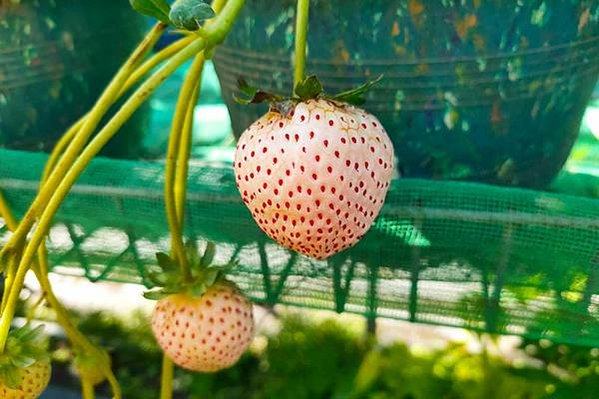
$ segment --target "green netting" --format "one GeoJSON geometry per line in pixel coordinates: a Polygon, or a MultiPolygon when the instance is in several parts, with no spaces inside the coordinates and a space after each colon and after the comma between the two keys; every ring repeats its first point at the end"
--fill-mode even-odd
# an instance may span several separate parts
{"type": "MultiPolygon", "coordinates": [[[[239,259],[240,265],[233,276],[255,301],[269,306],[279,303],[402,319],[426,323],[465,327],[477,330],[549,338],[557,341],[593,345],[599,344],[599,201],[551,193],[467,183],[405,179],[394,182],[381,215],[367,236],[355,247],[326,262],[316,261],[296,255],[278,247],[257,228],[237,193],[231,165],[194,161],[190,168],[187,227],[186,235],[199,241],[212,240],[218,243],[220,260],[239,259]]],[[[168,232],[163,209],[163,163],[98,159],[91,165],[60,210],[50,236],[51,261],[58,271],[85,275],[92,280],[106,279],[144,283],[147,272],[155,267],[154,252],[168,248],[168,232]]],[[[0,186],[14,210],[22,214],[33,197],[46,155],[0,149],[0,186]]],[[[0,234],[0,244],[7,240],[9,233],[4,229],[0,234]]]]}

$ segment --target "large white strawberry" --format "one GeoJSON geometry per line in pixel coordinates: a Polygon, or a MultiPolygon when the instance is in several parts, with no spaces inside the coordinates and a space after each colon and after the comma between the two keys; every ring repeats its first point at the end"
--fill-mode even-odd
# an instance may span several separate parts
{"type": "Polygon", "coordinates": [[[12,330],[9,335],[4,352],[0,356],[0,398],[7,399],[33,399],[38,398],[48,385],[50,379],[51,367],[46,348],[46,341],[41,337],[42,326],[32,329],[28,325],[20,328],[12,330]]]}
{"type": "Polygon", "coordinates": [[[383,205],[394,169],[394,157],[393,146],[385,130],[376,117],[357,107],[334,100],[317,98],[288,103],[284,111],[274,107],[245,131],[238,142],[234,165],[237,185],[243,199],[257,223],[266,234],[283,246],[318,259],[324,259],[354,244],[367,232],[383,205]]]}
{"type": "Polygon", "coordinates": [[[254,324],[252,305],[235,284],[225,279],[224,272],[232,265],[222,266],[212,266],[215,248],[211,242],[201,258],[197,255],[197,249],[192,245],[188,246],[187,254],[191,268],[191,279],[186,279],[181,277],[175,261],[166,254],[158,254],[158,261],[164,272],[150,276],[162,289],[145,293],[146,298],[159,299],[152,315],[152,330],[159,345],[166,354],[179,366],[190,370],[202,372],[214,372],[232,366],[247,349],[253,340],[254,324]]]}

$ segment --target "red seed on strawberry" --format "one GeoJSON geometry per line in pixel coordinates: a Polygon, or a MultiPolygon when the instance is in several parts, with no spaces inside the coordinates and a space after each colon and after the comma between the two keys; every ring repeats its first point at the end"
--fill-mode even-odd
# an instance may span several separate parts
{"type": "Polygon", "coordinates": [[[252,341],[254,332],[254,323],[251,303],[232,282],[223,281],[212,286],[200,297],[194,297],[184,294],[170,295],[157,303],[152,316],[152,329],[160,347],[178,366],[194,371],[205,372],[214,372],[232,366],[247,349],[252,341]]]}
{"type": "Polygon", "coordinates": [[[240,138],[235,157],[235,172],[237,184],[247,206],[263,231],[282,246],[318,259],[324,259],[355,244],[368,230],[382,207],[393,172],[394,157],[392,143],[378,120],[372,115],[354,106],[321,99],[299,102],[288,117],[274,110],[269,112],[249,127],[240,138]],[[263,140],[274,137],[269,144],[267,153],[261,152],[263,140]],[[249,174],[258,168],[267,169],[268,173],[249,174]],[[258,189],[262,187],[279,187],[271,189],[258,189]],[[273,157],[271,153],[285,155],[273,157]]]}

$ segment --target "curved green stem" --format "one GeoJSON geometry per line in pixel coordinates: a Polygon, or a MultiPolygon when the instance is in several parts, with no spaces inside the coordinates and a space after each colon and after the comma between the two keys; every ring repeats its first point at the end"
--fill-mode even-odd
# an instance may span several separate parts
{"type": "MultiPolygon", "coordinates": [[[[17,256],[11,255],[7,260],[6,271],[5,269],[4,289],[2,295],[2,302],[0,307],[0,311],[3,311],[9,292],[9,287],[11,286],[15,276],[16,270],[17,264],[16,266],[17,256]]],[[[14,231],[17,225],[17,221],[13,216],[8,206],[8,204],[4,196],[0,190],[0,214],[3,218],[9,230],[14,231]]]]}
{"type": "MultiPolygon", "coordinates": [[[[36,253],[48,230],[54,215],[74,183],[93,158],[132,114],[163,81],[188,59],[206,48],[206,42],[202,39],[197,39],[177,54],[140,86],[129,99],[88,145],[78,157],[77,156],[87,139],[83,140],[84,134],[95,119],[101,119],[100,111],[112,96],[119,92],[131,70],[153,45],[150,35],[127,62],[109,86],[88,117],[78,134],[73,140],[34,202],[11,238],[13,249],[22,241],[33,224],[39,209],[45,207],[37,227],[23,253],[7,298],[4,312],[0,318],[0,353],[4,349],[20,291],[22,287],[25,275],[36,253]],[[74,162],[69,168],[70,160],[74,162]]],[[[244,4],[244,0],[230,0],[225,6],[208,32],[211,44],[222,42],[244,4]]],[[[159,24],[161,34],[164,27],[159,24]]]]}
{"type": "MultiPolygon", "coordinates": [[[[193,41],[194,38],[190,36],[181,39],[173,43],[154,54],[134,71],[129,77],[114,100],[119,98],[154,68],[161,63],[175,54],[193,41]]],[[[74,137],[82,127],[89,114],[86,114],[73,124],[60,139],[55,146],[49,157],[44,169],[41,181],[42,185],[48,178],[51,172],[55,167],[64,151],[70,144],[74,137]]]]}
{"type": "MultiPolygon", "coordinates": [[[[177,209],[178,202],[175,194],[176,188],[176,175],[180,150],[181,139],[184,134],[184,127],[187,117],[194,90],[197,86],[203,69],[204,61],[204,57],[199,53],[194,60],[185,79],[180,92],[172,124],[166,160],[164,193],[167,218],[171,235],[171,244],[174,254],[180,265],[182,274],[186,280],[190,280],[191,276],[183,240],[183,230],[180,222],[183,218],[184,211],[183,207],[177,209]]],[[[186,182],[186,174],[181,184],[180,191],[186,182]]]]}
{"type": "Polygon", "coordinates": [[[173,386],[174,366],[172,360],[165,354],[163,354],[161,380],[160,395],[160,399],[172,399],[173,386]]]}
{"type": "MultiPolygon", "coordinates": [[[[228,0],[214,0],[211,5],[216,14],[220,14],[221,13],[223,8],[227,1],[228,0]]],[[[208,22],[207,20],[206,26],[209,26],[213,21],[214,20],[209,20],[208,22]]]]}
{"type": "Polygon", "coordinates": [[[0,318],[0,351],[3,351],[18,297],[27,270],[39,245],[46,235],[54,215],[74,183],[89,163],[130,117],[133,113],[161,83],[188,59],[204,49],[205,43],[201,38],[195,41],[175,56],[141,85],[89,144],[69,170],[62,180],[58,185],[50,186],[50,182],[55,175],[54,172],[43,187],[53,187],[53,192],[41,216],[37,227],[25,249],[16,273],[14,282],[10,289],[11,291],[7,299],[5,311],[0,318]]]}
{"type": "Polygon", "coordinates": [[[66,133],[61,137],[50,154],[43,171],[42,176],[40,182],[40,190],[42,189],[43,185],[47,180],[49,176],[54,169],[56,165],[59,161],[65,150],[70,144],[75,136],[79,131],[85,122],[87,115],[84,115],[68,129],[66,133]]]}
{"type": "MultiPolygon", "coordinates": [[[[183,230],[185,215],[185,205],[187,190],[188,160],[190,156],[195,106],[197,102],[201,88],[201,81],[205,58],[203,53],[197,55],[189,71],[180,93],[171,131],[167,156],[167,171],[165,175],[165,194],[166,210],[172,241],[173,250],[178,253],[184,278],[191,279],[191,273],[187,264],[187,258],[183,247],[183,230]],[[190,95],[187,90],[191,90],[190,98],[184,98],[190,95]],[[181,126],[182,117],[184,119],[181,126]]],[[[172,399],[173,393],[173,387],[174,365],[172,361],[167,355],[163,354],[160,391],[160,399],[172,399]]],[[[215,0],[212,5],[216,13],[220,14],[227,0],[215,0]]],[[[202,37],[206,38],[205,30],[202,37]]]]}
{"type": "Polygon", "coordinates": [[[82,391],[82,399],[94,399],[95,397],[94,387],[87,379],[83,378],[81,381],[82,391]]]}
{"type": "MultiPolygon", "coordinates": [[[[186,37],[171,44],[155,54],[135,70],[129,77],[124,85],[121,89],[116,98],[118,99],[150,71],[155,67],[165,60],[169,58],[177,52],[193,41],[193,37],[186,37]]],[[[55,167],[64,151],[70,144],[74,137],[79,131],[84,124],[88,114],[86,114],[73,124],[60,139],[55,146],[46,163],[41,180],[42,185],[48,178],[51,172],[55,167]]]]}
{"type": "Polygon", "coordinates": [[[187,178],[189,166],[188,163],[191,151],[191,147],[193,127],[193,114],[195,109],[194,105],[197,101],[197,95],[194,94],[198,89],[199,85],[197,85],[186,113],[181,140],[177,157],[177,167],[175,175],[174,190],[178,220],[179,226],[183,232],[184,227],[186,195],[187,191],[187,178]]]}
{"type": "MultiPolygon", "coordinates": [[[[72,322],[67,311],[54,293],[47,275],[48,274],[47,253],[45,247],[41,246],[38,251],[38,264],[33,264],[32,268],[41,287],[46,300],[56,313],[56,318],[58,322],[64,330],[68,338],[74,346],[79,347],[87,353],[93,355],[97,359],[103,359],[101,351],[90,342],[77,328],[72,322]]],[[[121,393],[120,386],[114,375],[110,363],[101,361],[100,366],[111,387],[115,399],[121,398],[121,393]]]]}
{"type": "MultiPolygon", "coordinates": [[[[48,270],[47,251],[45,247],[45,240],[43,240],[38,251],[38,257],[39,271],[37,265],[33,264],[33,269],[45,295],[48,301],[57,314],[57,320],[63,328],[73,345],[81,347],[87,353],[99,352],[71,322],[67,311],[54,295],[50,282],[47,277],[48,270]]],[[[186,45],[190,44],[193,38],[187,37],[174,43],[155,54],[134,71],[121,90],[116,98],[120,97],[134,85],[152,69],[181,49],[186,45]]],[[[61,138],[53,150],[45,166],[41,180],[41,186],[45,182],[56,165],[63,153],[85,121],[86,115],[76,122],[61,138]]],[[[120,398],[120,388],[109,363],[100,365],[111,386],[115,397],[120,398]]],[[[5,204],[0,197],[0,212],[13,218],[10,212],[5,212],[1,206],[5,204]]],[[[101,354],[97,353],[96,358],[101,358],[101,354]]],[[[9,290],[4,290],[3,294],[8,294],[9,290]]],[[[12,278],[7,280],[9,286],[12,278]]],[[[5,297],[2,304],[6,303],[5,297]]],[[[86,388],[82,386],[84,393],[86,388]]],[[[93,395],[93,386],[91,391],[93,395]]]]}
{"type": "Polygon", "coordinates": [[[170,58],[177,53],[190,44],[196,39],[192,36],[186,36],[172,43],[154,54],[150,57],[132,73],[127,82],[124,86],[121,94],[127,91],[136,83],[162,62],[170,58]]]}
{"type": "Polygon", "coordinates": [[[306,48],[308,26],[309,10],[310,0],[298,0],[297,3],[296,17],[295,40],[294,67],[294,78],[293,93],[295,93],[295,88],[300,81],[304,80],[305,76],[306,48]]]}
{"type": "Polygon", "coordinates": [[[4,289],[2,295],[2,303],[0,307],[0,314],[4,312],[5,305],[7,301],[8,296],[10,292],[10,288],[15,278],[16,271],[18,264],[18,257],[14,255],[8,258],[8,263],[6,269],[4,283],[4,289]]]}
{"type": "Polygon", "coordinates": [[[207,48],[210,49],[216,45],[222,43],[231,29],[245,3],[245,0],[230,0],[222,2],[215,0],[215,5],[213,8],[217,11],[216,5],[223,6],[222,11],[218,13],[217,18],[205,25],[205,37],[207,41],[207,48]]]}
{"type": "MultiPolygon", "coordinates": [[[[49,271],[47,257],[47,251],[43,242],[38,250],[38,262],[33,264],[32,268],[40,285],[43,296],[56,313],[56,318],[59,324],[61,325],[72,344],[91,354],[95,354],[97,359],[103,359],[102,355],[98,349],[82,334],[72,322],[68,315],[67,311],[55,295],[50,282],[47,276],[49,271]]],[[[16,220],[3,196],[0,194],[0,215],[5,221],[9,230],[14,231],[18,225],[16,220]]],[[[120,387],[108,363],[102,363],[101,367],[108,380],[111,381],[111,387],[115,398],[121,398],[120,387]]]]}
{"type": "Polygon", "coordinates": [[[30,324],[31,321],[35,315],[35,312],[40,305],[44,302],[44,296],[42,295],[36,300],[34,304],[29,307],[28,308],[26,312],[26,324],[30,324]]]}
{"type": "MultiPolygon", "coordinates": [[[[188,163],[191,151],[193,127],[194,123],[194,113],[201,89],[201,80],[202,72],[201,70],[190,100],[188,106],[183,127],[179,149],[177,156],[177,167],[175,176],[174,191],[179,225],[182,231],[184,225],[185,205],[187,190],[187,178],[189,166],[188,163]]],[[[204,58],[202,53],[199,57],[204,58]]],[[[202,70],[204,63],[202,62],[202,70]]]]}
{"type": "Polygon", "coordinates": [[[2,251],[18,247],[19,243],[23,242],[35,222],[37,216],[50,200],[54,189],[60,182],[73,164],[101,119],[107,112],[130,75],[145,56],[153,47],[167,26],[159,22],[150,32],[134,51],[109,84],[85,119],[73,138],[65,152],[58,162],[55,168],[27,211],[18,227],[2,251]]]}

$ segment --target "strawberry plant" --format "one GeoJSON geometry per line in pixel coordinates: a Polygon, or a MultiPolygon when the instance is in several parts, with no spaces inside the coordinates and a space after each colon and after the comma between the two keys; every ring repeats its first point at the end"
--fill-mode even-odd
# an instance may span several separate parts
{"type": "MultiPolygon", "coordinates": [[[[38,193],[20,221],[16,221],[0,196],[0,211],[13,233],[0,252],[0,265],[6,277],[0,316],[0,345],[1,387],[8,398],[13,390],[23,397],[37,397],[46,385],[49,373],[45,360],[15,351],[12,337],[23,335],[37,339],[38,334],[25,334],[11,328],[17,302],[28,270],[32,269],[42,287],[45,301],[52,306],[76,353],[74,367],[81,380],[83,399],[93,399],[95,386],[107,379],[115,399],[122,398],[120,387],[111,369],[111,360],[106,351],[93,344],[79,331],[54,293],[47,276],[49,268],[45,241],[54,216],[74,184],[92,160],[164,80],[188,60],[192,63],[181,86],[172,122],[165,165],[164,187],[165,211],[170,233],[170,252],[156,254],[161,272],[149,275],[156,288],[146,293],[146,298],[158,300],[152,318],[152,330],[163,353],[160,399],[172,398],[174,364],[193,371],[212,372],[232,366],[248,348],[254,333],[252,305],[236,285],[226,278],[226,272],[236,264],[214,265],[215,246],[209,242],[201,257],[194,241],[185,242],[184,234],[187,176],[194,114],[204,63],[225,38],[244,4],[244,0],[214,0],[210,5],[202,0],[129,0],[133,9],[158,21],[116,74],[91,110],[72,126],[57,144],[49,158],[38,193]],[[183,37],[164,49],[150,56],[150,52],[169,25],[184,33],[183,37]],[[123,96],[123,103],[104,124],[106,116],[123,96]]],[[[282,245],[308,256],[323,259],[355,244],[366,232],[382,207],[394,168],[393,146],[378,119],[357,107],[363,100],[363,95],[376,81],[337,95],[327,95],[316,76],[305,77],[306,39],[308,27],[309,0],[297,0],[294,91],[289,99],[250,87],[241,80],[241,103],[271,102],[271,110],[247,129],[239,143],[235,166],[237,181],[243,199],[261,228],[282,245]]]]}
{"type": "MultiPolygon", "coordinates": [[[[200,0],[177,0],[171,5],[164,0],[130,0],[132,7],[139,12],[159,20],[118,71],[92,109],[70,128],[57,144],[49,158],[38,194],[21,220],[17,221],[11,214],[4,199],[0,198],[0,212],[13,234],[0,253],[0,265],[6,277],[6,288],[3,294],[0,321],[0,353],[8,355],[12,320],[26,273],[30,268],[34,271],[44,291],[44,298],[54,309],[77,354],[75,367],[82,381],[82,392],[85,399],[94,398],[94,386],[106,378],[111,386],[114,398],[121,398],[120,387],[111,369],[109,356],[85,337],[70,320],[68,313],[55,296],[47,276],[48,264],[45,240],[54,215],[73,185],[89,163],[158,86],[186,61],[193,58],[193,64],[181,89],[177,110],[174,116],[167,160],[165,195],[167,199],[167,214],[172,235],[172,256],[180,267],[181,279],[187,281],[193,277],[185,255],[182,234],[185,192],[186,167],[190,149],[190,138],[193,114],[192,109],[196,101],[201,74],[205,59],[210,57],[213,48],[223,41],[244,4],[243,0],[215,0],[211,6],[200,0]],[[150,57],[150,51],[169,25],[187,32],[186,36],[150,57]],[[127,98],[106,123],[102,122],[105,116],[122,96],[127,98]]],[[[172,363],[165,355],[162,398],[171,397],[172,363]]],[[[14,378],[2,387],[16,387],[14,378]]],[[[35,398],[40,393],[31,389],[35,398]]]]}

